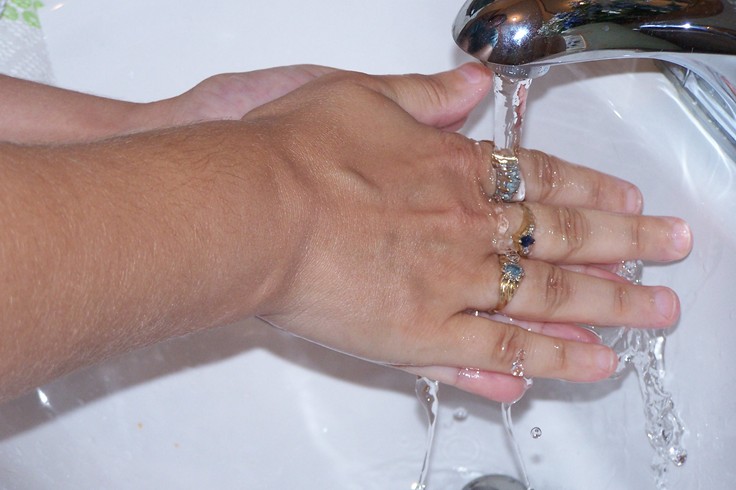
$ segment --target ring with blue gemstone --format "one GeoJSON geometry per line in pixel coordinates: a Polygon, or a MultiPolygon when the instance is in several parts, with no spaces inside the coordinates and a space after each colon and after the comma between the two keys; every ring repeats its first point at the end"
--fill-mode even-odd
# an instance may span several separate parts
{"type": "Polygon", "coordinates": [[[502,202],[519,202],[524,200],[525,196],[525,183],[520,169],[518,160],[515,156],[504,154],[494,151],[491,155],[491,162],[496,174],[496,188],[492,199],[502,202]]]}
{"type": "Polygon", "coordinates": [[[518,253],[514,252],[499,255],[499,261],[501,268],[501,275],[499,293],[499,299],[494,311],[498,312],[504,308],[510,301],[513,297],[521,282],[525,275],[524,270],[520,263],[520,257],[518,253]]]}
{"type": "Polygon", "coordinates": [[[536,225],[534,214],[532,212],[526,204],[520,203],[523,213],[522,222],[517,233],[512,236],[513,243],[517,253],[522,257],[528,257],[535,242],[533,235],[536,225]]]}

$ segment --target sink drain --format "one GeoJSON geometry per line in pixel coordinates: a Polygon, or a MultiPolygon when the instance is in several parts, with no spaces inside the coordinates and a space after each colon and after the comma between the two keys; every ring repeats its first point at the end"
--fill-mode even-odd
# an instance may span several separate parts
{"type": "Polygon", "coordinates": [[[509,476],[503,475],[486,475],[472,481],[465,486],[464,486],[462,490],[528,490],[524,484],[517,480],[509,476]]]}

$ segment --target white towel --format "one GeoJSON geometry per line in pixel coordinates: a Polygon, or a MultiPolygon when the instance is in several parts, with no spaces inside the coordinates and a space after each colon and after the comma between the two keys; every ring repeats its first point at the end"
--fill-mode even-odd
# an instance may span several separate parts
{"type": "Polygon", "coordinates": [[[38,9],[44,5],[40,0],[0,0],[0,73],[16,77],[49,84],[53,83],[53,78],[50,60],[38,15],[38,9]]]}

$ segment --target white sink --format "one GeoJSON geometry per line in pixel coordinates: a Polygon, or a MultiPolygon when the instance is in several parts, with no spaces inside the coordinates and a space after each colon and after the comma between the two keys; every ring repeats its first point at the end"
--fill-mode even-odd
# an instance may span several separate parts
{"type": "MultiPolygon", "coordinates": [[[[0,408],[0,488],[11,489],[231,489],[409,489],[420,471],[424,449],[425,418],[413,395],[414,377],[344,356],[285,335],[255,320],[203,334],[170,341],[79,372],[0,408]]],[[[683,316],[666,343],[667,383],[690,433],[684,441],[690,455],[686,466],[671,471],[669,490],[731,490],[736,484],[736,425],[731,422],[736,410],[736,304],[732,285],[736,270],[736,211],[734,163],[723,156],[685,110],[668,81],[649,64],[624,61],[555,69],[533,83],[524,144],[633,180],[644,191],[647,213],[682,216],[691,223],[696,243],[690,258],[673,266],[647,266],[644,282],[670,285],[681,294],[683,316]]],[[[447,69],[467,59],[452,42],[449,28],[462,2],[442,0],[303,1],[86,0],[48,1],[40,15],[58,85],[141,102],[173,95],[214,73],[309,62],[376,73],[431,72],[447,69]]],[[[536,490],[654,490],[650,448],[644,433],[641,400],[634,375],[620,380],[585,386],[539,380],[514,411],[517,433],[536,490]],[[529,436],[533,426],[543,429],[539,440],[529,436]]],[[[518,474],[501,424],[500,406],[449,388],[440,388],[441,410],[428,489],[459,489],[472,478],[489,473],[518,474]],[[463,407],[468,418],[453,416],[463,407]]],[[[490,136],[490,112],[485,104],[465,130],[479,140],[490,136]]]]}

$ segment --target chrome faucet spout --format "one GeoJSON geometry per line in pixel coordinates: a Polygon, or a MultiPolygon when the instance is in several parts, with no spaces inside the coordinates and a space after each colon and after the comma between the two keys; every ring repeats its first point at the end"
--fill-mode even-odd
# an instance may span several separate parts
{"type": "Polygon", "coordinates": [[[656,58],[671,61],[685,60],[698,54],[736,54],[736,3],[732,0],[467,0],[455,21],[453,33],[456,42],[464,51],[502,71],[534,74],[540,72],[539,68],[555,64],[632,57],[656,58]]]}
{"type": "Polygon", "coordinates": [[[459,47],[497,72],[512,78],[533,78],[545,74],[551,65],[626,58],[648,58],[669,62],[682,68],[672,71],[680,89],[693,99],[702,118],[713,123],[728,145],[727,152],[736,158],[736,44],[736,0],[467,0],[456,18],[453,28],[454,38],[459,47]]]}

